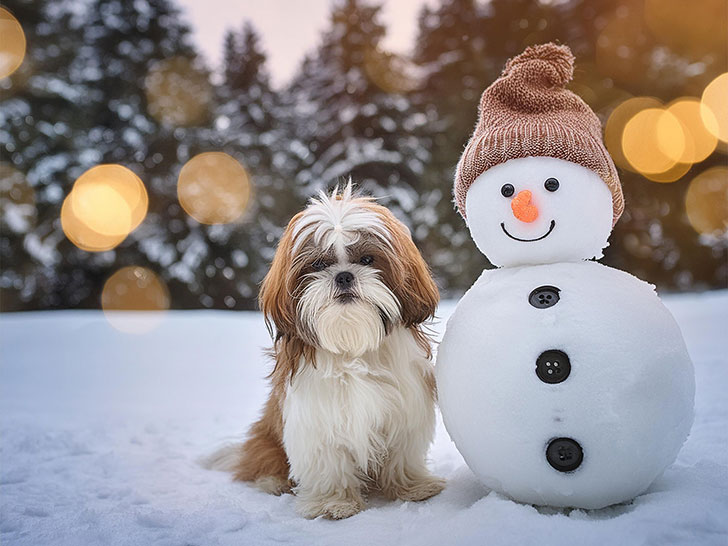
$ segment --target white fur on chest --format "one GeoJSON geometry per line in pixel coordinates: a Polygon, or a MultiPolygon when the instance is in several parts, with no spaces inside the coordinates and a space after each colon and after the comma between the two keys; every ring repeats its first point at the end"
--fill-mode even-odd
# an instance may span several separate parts
{"type": "MultiPolygon", "coordinates": [[[[332,457],[331,464],[342,464],[336,460],[349,460],[362,475],[374,471],[390,454],[400,449],[398,442],[412,439],[412,435],[430,436],[434,425],[434,405],[426,378],[434,369],[408,329],[397,327],[383,341],[377,350],[368,352],[356,359],[321,351],[317,352],[316,368],[308,363],[297,373],[287,391],[283,408],[284,430],[284,446],[291,462],[291,472],[294,479],[306,473],[308,468],[315,467],[314,458],[332,457]]],[[[430,439],[425,438],[425,447],[430,439]]]]}

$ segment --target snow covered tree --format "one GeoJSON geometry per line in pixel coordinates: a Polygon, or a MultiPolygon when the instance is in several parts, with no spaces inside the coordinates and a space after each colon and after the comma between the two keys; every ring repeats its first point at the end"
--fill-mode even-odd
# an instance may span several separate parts
{"type": "Polygon", "coordinates": [[[229,31],[225,40],[225,80],[219,90],[220,98],[215,130],[219,134],[224,146],[236,154],[252,176],[255,189],[255,204],[258,208],[254,215],[256,221],[276,239],[291,216],[302,204],[291,190],[290,154],[288,147],[290,137],[281,122],[285,115],[278,93],[272,89],[266,64],[266,57],[259,44],[259,35],[251,23],[247,21],[239,33],[229,31]]]}
{"type": "Polygon", "coordinates": [[[301,204],[291,189],[290,177],[286,176],[286,136],[277,123],[280,112],[279,98],[271,86],[265,64],[266,58],[259,44],[259,37],[251,23],[245,23],[239,32],[231,30],[226,33],[224,44],[224,80],[217,90],[217,105],[212,126],[199,129],[191,141],[195,153],[210,151],[223,151],[238,160],[248,173],[252,189],[251,199],[242,220],[232,224],[204,227],[208,241],[208,253],[202,260],[200,270],[204,276],[204,290],[200,300],[203,305],[221,308],[250,308],[254,306],[258,285],[262,280],[272,259],[277,241],[290,217],[300,208],[301,204]]]}
{"type": "Polygon", "coordinates": [[[379,198],[402,219],[408,222],[416,204],[424,162],[423,151],[416,138],[406,131],[417,123],[417,114],[411,109],[409,101],[403,93],[388,87],[380,71],[388,69],[385,56],[378,45],[386,30],[378,21],[379,7],[371,5],[362,0],[342,0],[334,5],[330,25],[315,53],[307,55],[285,99],[294,122],[296,141],[291,145],[300,162],[296,174],[299,194],[309,196],[319,189],[332,186],[351,176],[365,191],[379,198]]]}
{"type": "MultiPolygon", "coordinates": [[[[69,1],[18,3],[17,12],[29,39],[28,59],[11,81],[9,93],[3,104],[3,114],[12,120],[2,137],[6,150],[13,150],[12,163],[26,177],[35,190],[38,211],[36,228],[23,235],[24,254],[16,248],[20,245],[3,243],[3,248],[13,247],[12,260],[24,269],[19,281],[13,278],[13,270],[3,267],[3,286],[17,290],[32,307],[97,307],[103,281],[121,264],[147,265],[165,276],[169,266],[183,259],[178,255],[168,213],[177,211],[174,168],[182,135],[152,116],[148,91],[149,70],[157,63],[170,58],[189,58],[195,54],[188,42],[188,29],[179,23],[177,10],[166,0],[152,0],[132,3],[115,0],[93,0],[82,15],[69,1]],[[144,225],[113,251],[93,253],[79,249],[64,236],[60,222],[60,205],[80,173],[100,163],[121,163],[140,174],[150,194],[150,213],[144,225]]],[[[180,290],[182,301],[187,290],[180,290]]],[[[9,304],[14,298],[3,297],[9,304]]]]}
{"type": "MultiPolygon", "coordinates": [[[[184,268],[171,269],[175,263],[185,263],[185,244],[176,244],[189,235],[189,229],[171,230],[170,226],[186,226],[188,219],[177,203],[175,167],[186,135],[173,111],[164,111],[165,101],[177,100],[175,88],[155,87],[154,74],[165,76],[179,67],[190,67],[195,59],[187,27],[180,22],[178,9],[168,0],[148,0],[137,2],[113,0],[93,0],[87,7],[82,36],[84,45],[79,51],[71,69],[78,71],[73,77],[88,89],[84,105],[83,130],[78,136],[76,146],[88,159],[87,167],[102,163],[119,163],[135,171],[145,183],[149,196],[149,213],[144,223],[113,251],[91,254],[77,249],[66,239],[61,243],[68,257],[65,261],[72,271],[84,270],[90,277],[85,284],[91,298],[85,304],[96,307],[103,282],[117,268],[124,265],[141,265],[153,269],[169,283],[173,305],[187,306],[188,287],[183,284],[190,278],[178,272],[184,268]]],[[[176,81],[202,93],[205,81],[190,70],[176,81]]],[[[203,116],[192,121],[201,124],[210,118],[203,116]]]]}
{"type": "Polygon", "coordinates": [[[64,238],[59,221],[61,203],[67,190],[89,157],[78,150],[76,136],[82,123],[88,89],[72,75],[71,65],[82,45],[81,38],[82,20],[74,15],[72,2],[64,0],[12,0],[3,4],[20,21],[26,37],[27,51],[23,64],[11,77],[3,80],[0,101],[0,183],[2,187],[3,223],[0,233],[0,305],[6,310],[78,305],[87,297],[86,281],[88,277],[84,270],[66,266],[67,258],[61,247],[64,238]],[[32,208],[32,213],[24,214],[23,208],[32,208]]]}

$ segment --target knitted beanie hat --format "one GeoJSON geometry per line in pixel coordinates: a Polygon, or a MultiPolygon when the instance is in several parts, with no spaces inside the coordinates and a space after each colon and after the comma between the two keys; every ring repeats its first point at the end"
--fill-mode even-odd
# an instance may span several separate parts
{"type": "Polygon", "coordinates": [[[501,77],[485,90],[480,101],[478,122],[457,166],[454,185],[455,200],[460,214],[466,218],[465,204],[467,191],[477,177],[490,168],[509,160],[534,156],[545,156],[573,162],[593,171],[601,177],[611,191],[613,204],[613,226],[623,212],[624,204],[621,186],[615,166],[602,141],[602,131],[599,119],[581,98],[564,87],[573,77],[574,57],[567,46],[549,43],[526,48],[524,52],[508,61],[501,77]]]}

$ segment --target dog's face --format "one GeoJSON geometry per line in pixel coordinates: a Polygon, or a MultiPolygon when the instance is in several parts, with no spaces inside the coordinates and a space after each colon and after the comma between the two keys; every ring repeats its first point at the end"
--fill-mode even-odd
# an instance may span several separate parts
{"type": "Polygon", "coordinates": [[[266,277],[261,290],[260,303],[267,320],[275,326],[277,336],[295,336],[308,345],[335,353],[356,356],[376,348],[394,325],[415,326],[432,316],[438,301],[438,293],[427,267],[411,239],[407,228],[386,209],[367,198],[353,196],[349,185],[342,194],[322,195],[291,220],[280,243],[270,271],[266,277]]]}

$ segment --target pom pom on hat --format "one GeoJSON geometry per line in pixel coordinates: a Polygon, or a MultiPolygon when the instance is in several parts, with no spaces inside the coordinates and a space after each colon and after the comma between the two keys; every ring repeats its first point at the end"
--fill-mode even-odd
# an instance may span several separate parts
{"type": "Polygon", "coordinates": [[[508,61],[500,78],[484,91],[480,101],[478,122],[457,167],[454,189],[456,205],[464,218],[467,191],[477,177],[491,167],[513,159],[535,156],[546,156],[573,162],[596,172],[609,187],[613,198],[613,224],[617,221],[624,209],[623,195],[616,168],[603,143],[601,122],[583,100],[565,87],[573,77],[574,57],[568,46],[549,43],[527,48],[524,52],[508,61]]]}
{"type": "Polygon", "coordinates": [[[565,46],[548,43],[540,45],[528,47],[524,52],[508,61],[503,72],[503,76],[519,73],[527,79],[532,79],[536,76],[542,76],[552,85],[564,86],[573,79],[574,57],[569,48],[565,46]]]}

